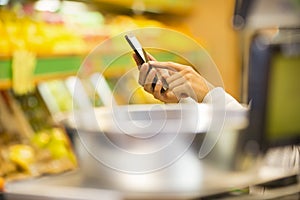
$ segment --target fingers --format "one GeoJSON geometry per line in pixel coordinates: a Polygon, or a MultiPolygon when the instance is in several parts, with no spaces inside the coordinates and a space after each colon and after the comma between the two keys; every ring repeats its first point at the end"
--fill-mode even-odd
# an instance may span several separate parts
{"type": "Polygon", "coordinates": [[[179,64],[180,63],[168,62],[161,62],[153,61],[149,61],[149,64],[154,67],[157,68],[162,68],[172,70],[180,71],[185,69],[190,66],[179,64]]]}
{"type": "MultiPolygon", "coordinates": [[[[196,100],[198,96],[196,92],[193,88],[196,84],[196,90],[199,81],[201,77],[193,68],[189,66],[171,62],[158,62],[149,54],[146,55],[150,58],[150,62],[142,64],[140,68],[139,79],[139,84],[143,86],[145,91],[151,93],[155,98],[160,100],[164,102],[172,103],[177,102],[182,98],[190,97],[196,100]],[[162,88],[166,83],[168,85],[168,89],[164,92],[162,92],[162,88]]],[[[134,54],[134,59],[138,62],[138,57],[134,54]]]]}
{"type": "Polygon", "coordinates": [[[158,80],[154,88],[153,92],[153,96],[157,99],[161,99],[162,98],[161,95],[161,90],[163,86],[161,80],[158,80]]]}
{"type": "Polygon", "coordinates": [[[177,99],[181,100],[179,99],[188,97],[188,94],[186,92],[186,85],[184,84],[182,85],[180,85],[174,88],[172,89],[174,90],[172,90],[177,98],[177,99]]]}
{"type": "Polygon", "coordinates": [[[186,80],[184,77],[178,77],[180,78],[176,79],[171,82],[170,83],[168,79],[167,78],[167,82],[170,90],[172,90],[172,89],[181,85],[185,84],[186,80]]]}
{"type": "Polygon", "coordinates": [[[145,91],[149,92],[150,93],[154,92],[153,91],[152,84],[154,81],[154,79],[156,75],[156,73],[155,69],[150,69],[150,70],[147,76],[146,77],[144,84],[144,87],[145,91]]]}
{"type": "Polygon", "coordinates": [[[154,96],[158,96],[163,86],[162,82],[159,79],[159,84],[153,88],[152,84],[156,81],[155,80],[157,73],[156,69],[150,67],[148,63],[145,63],[141,66],[139,75],[139,79],[138,81],[140,85],[144,86],[145,91],[152,93],[156,92],[155,93],[154,96]]]}
{"type": "Polygon", "coordinates": [[[166,79],[171,76],[170,75],[170,74],[168,70],[166,69],[157,68],[156,70],[157,70],[161,77],[165,78],[166,79]]]}
{"type": "MultiPolygon", "coordinates": [[[[135,53],[132,54],[134,60],[138,66],[141,66],[143,63],[135,53]]],[[[148,60],[151,61],[156,61],[156,60],[151,54],[147,53],[148,60]]]]}
{"type": "Polygon", "coordinates": [[[138,81],[140,85],[144,86],[147,76],[150,66],[146,63],[145,63],[140,67],[139,80],[140,81],[138,81]]]}
{"type": "Polygon", "coordinates": [[[163,85],[161,81],[162,80],[158,80],[154,89],[153,94],[154,97],[159,100],[166,103],[178,103],[179,101],[179,100],[175,95],[173,91],[169,90],[167,90],[164,92],[163,93],[161,92],[163,85]]]}
{"type": "Polygon", "coordinates": [[[194,100],[198,102],[196,91],[194,91],[192,87],[187,83],[180,85],[176,87],[172,90],[177,98],[179,100],[183,98],[190,97],[194,99],[194,100]]]}
{"type": "Polygon", "coordinates": [[[190,97],[196,100],[197,100],[197,94],[195,90],[193,88],[191,84],[192,84],[191,82],[187,81],[184,77],[180,75],[180,77],[171,82],[168,82],[169,86],[169,90],[173,91],[175,95],[179,100],[182,98],[190,97]]]}
{"type": "Polygon", "coordinates": [[[152,55],[147,52],[147,56],[149,61],[156,61],[156,60],[152,55]]]}
{"type": "Polygon", "coordinates": [[[183,75],[182,74],[177,72],[178,73],[173,73],[173,75],[172,75],[165,80],[169,83],[167,84],[170,84],[175,81],[179,79],[182,79],[183,77],[183,75]]]}

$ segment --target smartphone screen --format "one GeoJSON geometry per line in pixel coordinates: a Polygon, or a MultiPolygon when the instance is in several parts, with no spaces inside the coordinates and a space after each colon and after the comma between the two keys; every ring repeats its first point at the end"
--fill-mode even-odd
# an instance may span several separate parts
{"type": "MultiPolygon", "coordinates": [[[[148,58],[146,53],[142,46],[136,37],[132,34],[127,34],[129,35],[125,35],[125,38],[131,47],[133,49],[139,60],[139,63],[144,64],[142,63],[148,62],[148,58]]],[[[166,91],[168,89],[168,85],[166,81],[161,75],[159,71],[158,70],[152,84],[152,86],[153,90],[155,86],[158,79],[162,81],[163,85],[162,92],[166,91]]],[[[151,69],[150,67],[149,71],[151,69]]]]}
{"type": "Polygon", "coordinates": [[[125,38],[131,47],[132,48],[139,59],[140,63],[142,64],[148,61],[147,56],[139,41],[137,39],[133,34],[128,34],[130,35],[125,35],[125,38]]]}

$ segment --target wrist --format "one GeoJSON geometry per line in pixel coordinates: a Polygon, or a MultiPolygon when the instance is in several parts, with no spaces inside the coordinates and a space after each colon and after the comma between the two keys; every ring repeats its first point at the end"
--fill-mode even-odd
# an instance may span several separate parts
{"type": "Polygon", "coordinates": [[[199,103],[202,103],[204,99],[208,94],[210,91],[209,87],[207,86],[203,87],[200,91],[199,93],[198,91],[197,100],[195,100],[199,103]]]}

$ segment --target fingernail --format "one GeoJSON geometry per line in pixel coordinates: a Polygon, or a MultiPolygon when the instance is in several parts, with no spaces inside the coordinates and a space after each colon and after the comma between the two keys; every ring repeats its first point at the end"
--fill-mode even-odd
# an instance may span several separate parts
{"type": "Polygon", "coordinates": [[[155,63],[153,62],[155,61],[148,61],[148,62],[150,65],[155,63]]]}

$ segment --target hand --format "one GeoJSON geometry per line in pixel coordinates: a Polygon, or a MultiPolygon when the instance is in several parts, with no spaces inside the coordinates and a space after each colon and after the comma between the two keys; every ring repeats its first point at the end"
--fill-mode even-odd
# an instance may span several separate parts
{"type": "Polygon", "coordinates": [[[134,58],[136,62],[139,67],[140,72],[139,77],[139,84],[143,86],[145,91],[150,93],[157,99],[167,103],[177,103],[182,98],[189,97],[193,98],[196,102],[202,102],[209,90],[208,83],[203,77],[190,66],[180,64],[172,62],[157,62],[154,57],[149,54],[147,54],[149,62],[141,65],[136,55],[134,54],[134,58]],[[158,80],[154,88],[153,88],[152,84],[154,81],[156,74],[156,70],[160,72],[162,76],[167,82],[170,88],[164,92],[161,92],[162,86],[161,80],[158,80]],[[167,68],[168,73],[165,73],[167,68]],[[154,67],[155,69],[149,69],[154,67]]]}
{"type": "MultiPolygon", "coordinates": [[[[144,63],[140,68],[139,84],[143,86],[145,91],[152,94],[155,98],[161,101],[168,103],[178,103],[180,99],[178,99],[172,90],[168,89],[166,91],[162,92],[163,85],[162,81],[158,79],[153,88],[153,84],[154,80],[156,77],[157,71],[163,69],[156,69],[153,67],[148,64],[150,63],[144,63]]],[[[166,79],[170,76],[169,73],[165,73],[161,72],[162,77],[166,79]]]]}
{"type": "MultiPolygon", "coordinates": [[[[156,76],[156,70],[159,70],[160,74],[164,77],[168,77],[169,75],[168,70],[162,69],[154,69],[150,70],[151,67],[150,67],[148,63],[144,63],[144,64],[140,63],[138,58],[135,53],[134,55],[133,53],[133,57],[140,71],[139,76],[139,84],[143,86],[145,91],[146,91],[151,94],[157,99],[164,102],[169,103],[176,103],[179,101],[175,95],[171,90],[168,90],[162,93],[161,93],[163,85],[161,81],[159,80],[154,84],[154,88],[153,86],[154,80],[156,76]]],[[[148,60],[151,61],[157,61],[154,57],[147,53],[148,60]]]]}
{"type": "MultiPolygon", "coordinates": [[[[158,92],[160,91],[155,86],[153,93],[154,97],[165,102],[174,102],[174,95],[176,98],[177,102],[182,98],[189,97],[193,98],[196,102],[202,102],[204,98],[209,91],[208,82],[197,72],[190,66],[180,64],[172,62],[165,62],[149,61],[149,63],[152,67],[158,69],[156,70],[163,69],[169,69],[169,76],[167,77],[163,75],[167,82],[170,88],[166,92],[167,96],[163,93],[158,92]]],[[[146,82],[150,81],[152,77],[154,72],[148,74],[149,80],[147,76],[146,82]]],[[[145,67],[147,66],[145,63],[145,67]]]]}
{"type": "MultiPolygon", "coordinates": [[[[134,52],[133,57],[136,63],[137,64],[139,69],[141,68],[139,67],[141,67],[143,63],[140,62],[140,60],[136,54],[134,52]]],[[[148,61],[156,61],[156,60],[153,56],[148,53],[147,54],[148,61]]]]}

